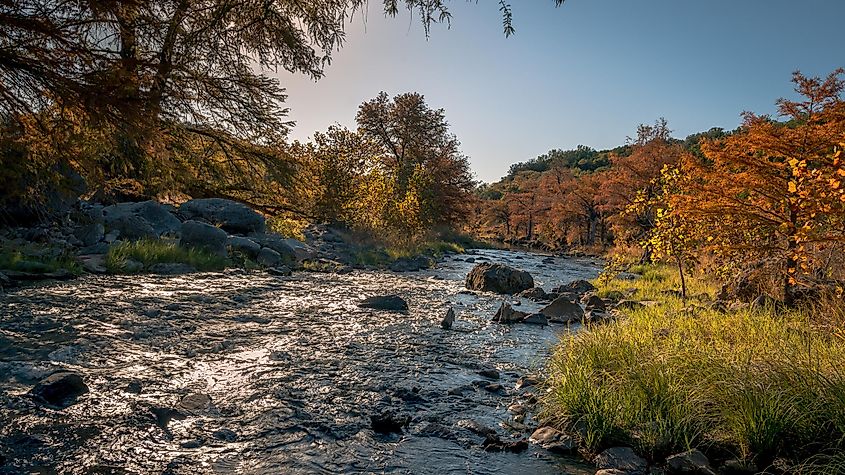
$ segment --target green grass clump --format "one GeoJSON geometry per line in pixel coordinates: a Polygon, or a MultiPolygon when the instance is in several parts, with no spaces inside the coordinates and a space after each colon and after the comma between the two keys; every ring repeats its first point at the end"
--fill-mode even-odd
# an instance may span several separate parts
{"type": "Polygon", "coordinates": [[[174,241],[145,239],[132,242],[122,242],[109,248],[106,258],[106,267],[108,271],[114,273],[125,272],[127,262],[131,260],[141,263],[144,270],[155,264],[166,263],[177,263],[188,264],[201,271],[222,270],[228,265],[229,260],[199,248],[187,248],[181,247],[174,241]]]}
{"type": "Polygon", "coordinates": [[[69,254],[52,252],[49,248],[30,243],[20,246],[0,246],[0,270],[6,270],[39,274],[66,271],[77,275],[82,273],[82,269],[79,263],[69,254]]]}
{"type": "Polygon", "coordinates": [[[403,244],[391,244],[380,246],[371,245],[354,250],[353,260],[360,265],[381,266],[388,265],[394,262],[405,259],[411,259],[423,255],[438,258],[447,253],[464,253],[465,249],[460,244],[446,241],[425,241],[403,244]]]}
{"type": "MultiPolygon", "coordinates": [[[[717,457],[726,453],[752,461],[763,468],[778,457],[792,462],[794,471],[803,466],[809,471],[844,463],[840,456],[806,463],[814,454],[845,449],[845,339],[813,323],[817,316],[810,310],[773,311],[744,309],[721,314],[694,300],[685,304],[670,291],[677,289],[677,279],[668,268],[653,267],[641,273],[660,277],[630,281],[614,280],[598,290],[600,294],[633,293],[632,298],[659,301],[659,305],[629,311],[615,322],[590,327],[561,342],[550,363],[550,391],[545,400],[545,417],[582,435],[582,443],[593,452],[617,444],[631,445],[642,455],[656,461],[672,453],[696,447],[717,457]]],[[[713,284],[701,279],[691,279],[691,294],[702,300],[716,291],[713,284]]]]}

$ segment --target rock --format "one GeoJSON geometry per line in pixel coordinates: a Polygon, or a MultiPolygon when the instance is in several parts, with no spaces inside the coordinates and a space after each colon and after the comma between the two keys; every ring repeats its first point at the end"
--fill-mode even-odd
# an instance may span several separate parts
{"type": "Polygon", "coordinates": [[[540,287],[533,287],[533,288],[523,291],[518,294],[519,297],[528,299],[533,300],[548,300],[548,294],[540,287]]]}
{"type": "Polygon", "coordinates": [[[597,323],[608,319],[609,317],[607,313],[599,310],[593,309],[585,312],[584,317],[584,321],[587,322],[597,323]]]}
{"type": "Polygon", "coordinates": [[[670,474],[708,475],[716,475],[711,467],[708,459],[700,450],[694,449],[671,456],[666,459],[666,465],[670,474]]]}
{"type": "Polygon", "coordinates": [[[551,264],[555,263],[555,259],[552,257],[547,257],[543,259],[542,258],[542,263],[547,264],[551,264]]]}
{"type": "Polygon", "coordinates": [[[468,419],[463,419],[458,421],[456,425],[461,428],[462,428],[481,436],[487,436],[491,434],[495,434],[496,430],[480,423],[474,420],[468,419]]]}
{"type": "Polygon", "coordinates": [[[227,245],[229,249],[235,253],[241,254],[251,259],[256,259],[261,249],[261,245],[250,239],[245,237],[235,236],[229,236],[227,240],[227,245]]]}
{"type": "Polygon", "coordinates": [[[122,236],[127,239],[138,239],[144,237],[150,237],[155,238],[165,234],[173,234],[179,230],[181,221],[172,214],[173,207],[153,201],[139,202],[119,203],[115,205],[105,207],[102,211],[106,228],[119,230],[122,236]],[[140,236],[141,231],[148,234],[140,236]]]}
{"type": "Polygon", "coordinates": [[[495,434],[488,434],[482,445],[485,451],[492,452],[506,452],[519,453],[525,451],[528,447],[528,441],[524,439],[513,441],[505,441],[495,434]]]}
{"type": "Polygon", "coordinates": [[[628,472],[616,469],[602,469],[595,472],[595,475],[628,475],[628,472]]]}
{"type": "Polygon", "coordinates": [[[191,440],[184,441],[180,443],[180,447],[186,449],[193,449],[197,448],[202,447],[204,443],[201,439],[189,439],[191,440]]]}
{"type": "Polygon", "coordinates": [[[447,312],[445,316],[441,322],[441,327],[445,330],[450,330],[455,320],[455,314],[454,309],[450,307],[447,312]]]}
{"type": "Polygon", "coordinates": [[[730,459],[725,461],[720,470],[720,473],[727,475],[751,475],[759,472],[757,465],[752,461],[740,459],[730,459]]]}
{"type": "Polygon", "coordinates": [[[81,241],[81,247],[85,247],[92,246],[100,242],[105,236],[105,226],[101,223],[92,223],[76,229],[74,233],[74,236],[81,241]]]}
{"type": "Polygon", "coordinates": [[[111,230],[104,236],[103,241],[107,244],[111,244],[115,243],[120,236],[120,231],[116,230],[111,230]]]}
{"type": "Polygon", "coordinates": [[[200,393],[189,393],[181,399],[176,409],[182,414],[191,415],[195,415],[203,412],[210,408],[211,404],[211,399],[208,395],[200,393]]]}
{"type": "Polygon", "coordinates": [[[639,310],[645,308],[646,306],[645,304],[639,301],[631,300],[621,300],[616,304],[614,308],[620,310],[639,310]]]}
{"type": "Polygon", "coordinates": [[[267,268],[267,272],[273,275],[279,276],[283,276],[287,277],[292,275],[292,270],[286,266],[279,266],[275,267],[267,268]]]}
{"type": "Polygon", "coordinates": [[[408,304],[404,299],[397,295],[388,295],[384,296],[375,296],[369,297],[358,303],[358,307],[365,308],[390,311],[403,312],[408,311],[408,304]]]}
{"type": "Polygon", "coordinates": [[[490,368],[486,369],[484,369],[477,371],[477,375],[478,374],[483,377],[494,380],[498,380],[500,377],[499,373],[496,369],[490,368]]]}
{"type": "Polygon", "coordinates": [[[580,322],[584,317],[584,311],[578,304],[572,301],[565,296],[557,298],[539,312],[547,317],[550,322],[557,323],[565,323],[580,322]]]}
{"type": "Polygon", "coordinates": [[[30,391],[30,395],[48,406],[61,409],[69,406],[75,403],[79,396],[89,392],[88,388],[80,374],[69,371],[62,370],[53,373],[40,381],[30,391]]]}
{"type": "Polygon", "coordinates": [[[530,274],[524,271],[518,270],[506,265],[498,264],[483,263],[475,266],[466,277],[466,288],[474,290],[490,291],[505,294],[515,294],[534,287],[534,281],[530,274]]]}
{"type": "Polygon", "coordinates": [[[577,280],[556,288],[552,291],[562,294],[571,294],[582,295],[588,292],[594,291],[597,289],[590,282],[582,279],[581,280],[577,280]]]}
{"type": "Polygon", "coordinates": [[[522,321],[522,323],[531,324],[535,324],[543,326],[548,326],[549,322],[547,318],[544,314],[540,313],[534,313],[525,317],[522,321]]]}
{"type": "Polygon", "coordinates": [[[601,312],[606,310],[607,306],[603,299],[602,299],[596,295],[593,295],[586,299],[585,306],[585,310],[597,310],[601,312]]]}
{"type": "Polygon", "coordinates": [[[237,433],[230,429],[226,428],[220,428],[212,433],[212,437],[218,440],[231,443],[237,441],[238,437],[237,433]]]}
{"type": "Polygon", "coordinates": [[[371,427],[374,432],[382,434],[399,433],[403,433],[403,427],[407,426],[410,422],[410,417],[406,415],[399,415],[391,411],[384,411],[378,414],[370,416],[371,422],[371,427]]]}
{"type": "Polygon", "coordinates": [[[279,266],[283,264],[283,260],[281,255],[276,251],[272,249],[266,247],[261,249],[257,255],[256,261],[263,266],[271,268],[279,266]]]}
{"type": "Polygon", "coordinates": [[[606,450],[595,457],[594,461],[598,469],[616,469],[631,475],[635,475],[644,474],[647,467],[647,461],[639,456],[629,447],[614,447],[606,450]]]}
{"type": "Polygon", "coordinates": [[[262,247],[271,249],[280,255],[284,264],[289,266],[298,261],[303,260],[298,257],[298,252],[288,243],[293,240],[283,238],[279,235],[273,234],[252,234],[249,238],[262,246],[262,247]]]}
{"type": "Polygon", "coordinates": [[[516,383],[515,389],[521,389],[523,388],[537,385],[540,381],[536,378],[531,376],[523,376],[519,378],[516,383]]]}
{"type": "Polygon", "coordinates": [[[159,263],[151,265],[148,269],[150,273],[166,275],[180,275],[199,272],[197,268],[185,263],[159,263]]]}
{"type": "Polygon", "coordinates": [[[157,233],[146,221],[139,217],[132,215],[122,215],[107,221],[108,225],[111,231],[109,235],[114,231],[118,232],[120,237],[126,240],[134,241],[142,239],[153,239],[158,237],[157,233]]]}
{"type": "Polygon", "coordinates": [[[528,315],[527,313],[519,311],[513,309],[510,304],[503,301],[500,307],[492,319],[493,322],[502,323],[513,323],[522,322],[528,315]]]}
{"type": "Polygon", "coordinates": [[[419,256],[412,258],[403,258],[391,263],[389,267],[391,271],[398,272],[406,272],[417,271],[433,267],[435,263],[434,259],[428,256],[419,256]]]}
{"type": "Polygon", "coordinates": [[[244,204],[230,200],[218,198],[208,198],[191,200],[182,204],[178,210],[180,214],[189,220],[200,219],[221,227],[224,231],[235,234],[263,233],[266,229],[266,222],[264,217],[244,204]]]}
{"type": "Polygon", "coordinates": [[[81,255],[78,259],[85,271],[90,273],[101,274],[105,274],[107,271],[105,259],[105,254],[95,254],[93,255],[81,255]]]}
{"type": "Polygon", "coordinates": [[[180,245],[187,247],[194,247],[204,249],[216,255],[223,257],[227,256],[226,246],[227,238],[228,237],[225,231],[209,224],[191,220],[182,223],[181,230],[180,245]]]}
{"type": "Polygon", "coordinates": [[[136,380],[132,380],[134,381],[130,381],[124,389],[125,392],[132,394],[140,394],[143,389],[141,382],[136,380]]]}
{"type": "Polygon", "coordinates": [[[537,444],[553,453],[566,454],[571,454],[577,452],[577,444],[571,436],[564,434],[554,428],[546,426],[539,428],[533,432],[529,439],[533,443],[537,444]]]}
{"type": "Polygon", "coordinates": [[[129,274],[141,272],[144,267],[142,263],[138,261],[131,259],[126,259],[123,263],[122,268],[121,266],[121,271],[129,274]]]}

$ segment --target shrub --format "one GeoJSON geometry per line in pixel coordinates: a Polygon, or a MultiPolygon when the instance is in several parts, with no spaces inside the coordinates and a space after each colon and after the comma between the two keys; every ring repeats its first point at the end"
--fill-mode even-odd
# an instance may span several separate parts
{"type": "Polygon", "coordinates": [[[140,262],[145,270],[154,264],[165,263],[181,263],[190,265],[200,271],[223,270],[229,262],[227,259],[199,248],[187,248],[181,247],[174,241],[146,239],[132,242],[122,242],[109,248],[106,258],[106,266],[109,272],[125,272],[127,260],[140,262]]]}

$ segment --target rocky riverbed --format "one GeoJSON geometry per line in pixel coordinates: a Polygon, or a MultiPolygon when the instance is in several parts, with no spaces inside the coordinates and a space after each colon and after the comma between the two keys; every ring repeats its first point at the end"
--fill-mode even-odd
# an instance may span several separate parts
{"type": "MultiPolygon", "coordinates": [[[[432,269],[415,272],[357,271],[346,273],[296,273],[290,277],[238,270],[183,275],[85,276],[75,280],[22,287],[0,297],[0,473],[381,473],[494,474],[593,473],[594,467],[525,442],[537,424],[531,416],[537,388],[519,378],[541,374],[549,350],[560,334],[578,327],[493,323],[491,319],[505,297],[491,293],[466,292],[463,278],[477,262],[503,262],[530,272],[537,286],[549,288],[578,279],[596,277],[598,264],[587,259],[548,258],[521,252],[485,250],[448,258],[432,269]],[[56,408],[33,396],[32,387],[58,369],[79,374],[88,390],[65,408],[56,408]],[[368,296],[397,293],[410,304],[405,313],[359,308],[357,304],[368,296]],[[457,316],[450,330],[441,329],[441,320],[451,306],[457,316]]],[[[514,307],[530,314],[541,305],[509,296],[514,307]]]]}

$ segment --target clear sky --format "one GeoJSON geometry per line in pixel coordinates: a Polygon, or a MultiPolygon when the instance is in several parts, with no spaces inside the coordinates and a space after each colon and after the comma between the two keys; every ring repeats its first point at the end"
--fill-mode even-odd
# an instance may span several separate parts
{"type": "Polygon", "coordinates": [[[512,0],[516,36],[504,39],[497,1],[450,2],[454,18],[450,29],[436,25],[427,41],[418,20],[406,14],[394,19],[383,18],[380,0],[371,0],[367,16],[358,15],[348,27],[346,45],[336,54],[323,79],[315,82],[305,76],[278,73],[289,95],[290,118],[296,122],[291,138],[303,140],[336,122],[353,128],[358,105],[384,91],[392,95],[412,91],[424,94],[430,106],[443,109],[479,179],[492,182],[503,176],[510,164],[537,156],[553,148],[567,149],[582,144],[600,149],[621,145],[640,123],[650,123],[664,115],[677,138],[715,126],[731,129],[738,125],[740,112],[773,113],[776,98],[792,96],[791,72],[798,69],[809,75],[824,75],[845,64],[845,0],[570,0],[555,10],[552,0],[512,0]]]}

